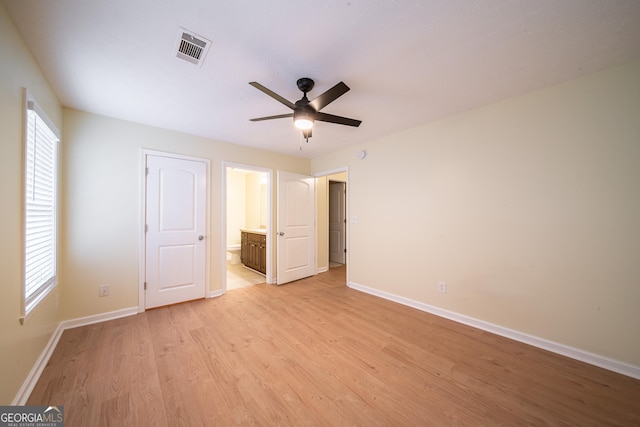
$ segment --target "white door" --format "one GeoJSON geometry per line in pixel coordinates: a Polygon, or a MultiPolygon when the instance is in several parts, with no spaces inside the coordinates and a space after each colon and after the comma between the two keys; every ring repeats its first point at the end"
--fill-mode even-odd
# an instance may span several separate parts
{"type": "Polygon", "coordinates": [[[313,177],[286,172],[278,171],[277,240],[277,281],[279,285],[310,276],[315,274],[315,229],[314,225],[315,211],[315,181],[313,177]]]}
{"type": "Polygon", "coordinates": [[[206,215],[207,161],[147,155],[146,212],[146,263],[145,279],[146,283],[145,308],[152,308],[205,297],[206,255],[206,215]]]}
{"type": "Polygon", "coordinates": [[[346,232],[346,214],[345,210],[346,186],[344,182],[329,182],[329,261],[345,264],[346,232]]]}

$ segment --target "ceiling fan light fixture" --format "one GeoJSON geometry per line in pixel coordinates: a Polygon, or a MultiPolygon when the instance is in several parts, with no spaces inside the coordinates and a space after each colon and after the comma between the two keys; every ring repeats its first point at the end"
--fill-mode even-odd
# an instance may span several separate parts
{"type": "Polygon", "coordinates": [[[309,78],[302,78],[297,80],[297,86],[303,93],[303,97],[294,103],[256,82],[249,82],[250,85],[261,91],[287,107],[294,113],[269,116],[250,119],[250,121],[259,121],[293,117],[295,127],[302,131],[302,136],[307,142],[312,135],[312,130],[315,120],[325,122],[357,127],[361,124],[361,120],[350,119],[348,118],[320,112],[320,110],[350,90],[344,82],[340,82],[311,101],[307,98],[307,94],[314,86],[314,81],[309,78]]]}
{"type": "Polygon", "coordinates": [[[298,129],[305,130],[310,129],[313,127],[313,123],[311,120],[307,119],[299,119],[295,121],[295,125],[298,129]]]}
{"type": "Polygon", "coordinates": [[[294,112],[294,124],[298,129],[305,130],[313,128],[313,117],[306,111],[301,111],[299,110],[294,112]]]}

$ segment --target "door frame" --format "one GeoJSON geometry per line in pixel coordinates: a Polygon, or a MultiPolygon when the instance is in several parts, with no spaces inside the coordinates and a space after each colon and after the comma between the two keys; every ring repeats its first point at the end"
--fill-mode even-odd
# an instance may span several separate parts
{"type": "MultiPolygon", "coordinates": [[[[346,237],[346,248],[347,250],[345,259],[346,265],[346,284],[350,284],[351,247],[350,232],[351,217],[350,212],[350,198],[351,194],[350,187],[350,174],[348,166],[345,166],[325,171],[317,172],[313,174],[314,178],[319,178],[340,173],[346,173],[346,179],[345,185],[346,189],[345,205],[346,225],[345,229],[346,237]]],[[[327,210],[329,206],[329,197],[328,184],[329,180],[327,178],[326,204],[327,210]]],[[[318,212],[316,208],[315,216],[316,214],[316,236],[319,236],[318,223],[318,212]]],[[[327,272],[330,264],[328,253],[329,249],[327,240],[327,272]]],[[[328,213],[327,211],[326,220],[326,229],[329,230],[329,222],[328,213]]],[[[316,271],[319,272],[318,260],[318,256],[316,256],[316,271]]]]}
{"type": "Polygon", "coordinates": [[[205,297],[209,297],[210,283],[210,218],[211,167],[209,159],[156,150],[140,148],[139,189],[140,212],[138,233],[139,239],[139,256],[138,267],[139,273],[138,282],[138,313],[142,313],[146,310],[145,305],[146,291],[145,293],[146,270],[146,201],[147,197],[146,172],[146,162],[148,156],[157,156],[178,159],[204,162],[206,166],[205,203],[205,297]]]}
{"type": "Polygon", "coordinates": [[[267,224],[266,237],[266,266],[265,281],[268,285],[274,283],[273,278],[273,254],[272,247],[274,228],[272,219],[273,187],[273,170],[269,168],[265,168],[251,165],[227,161],[222,161],[222,167],[221,178],[222,182],[221,201],[221,231],[220,229],[221,243],[220,248],[222,256],[221,264],[222,280],[222,293],[226,293],[227,289],[227,267],[226,263],[227,249],[227,169],[228,167],[257,172],[266,174],[267,178],[266,188],[267,192],[266,220],[267,224]]]}

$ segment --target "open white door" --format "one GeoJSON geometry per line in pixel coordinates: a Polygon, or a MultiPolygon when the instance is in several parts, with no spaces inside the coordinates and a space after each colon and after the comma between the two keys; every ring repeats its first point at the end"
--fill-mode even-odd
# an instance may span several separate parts
{"type": "Polygon", "coordinates": [[[206,220],[207,162],[202,161],[151,155],[147,155],[146,219],[146,252],[145,279],[146,285],[145,308],[152,308],[205,297],[206,287],[206,248],[205,244],[206,220]]]}
{"type": "Polygon", "coordinates": [[[315,229],[314,225],[315,211],[315,181],[313,177],[286,172],[278,171],[277,202],[277,284],[282,284],[310,276],[315,274],[315,229]]]}

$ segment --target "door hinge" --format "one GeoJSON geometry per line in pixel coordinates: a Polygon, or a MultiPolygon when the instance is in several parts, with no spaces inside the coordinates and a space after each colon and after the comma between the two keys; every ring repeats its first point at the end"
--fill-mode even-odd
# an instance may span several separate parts
{"type": "Polygon", "coordinates": [[[347,251],[346,247],[344,250],[344,253],[348,252],[347,251]]]}
{"type": "Polygon", "coordinates": [[[147,288],[147,282],[144,282],[144,290],[148,289],[147,288]]]}
{"type": "Polygon", "coordinates": [[[145,233],[148,232],[148,224],[145,224],[145,233]]]}
{"type": "Polygon", "coordinates": [[[145,175],[148,175],[149,173],[149,167],[146,167],[145,170],[145,175]]]}

